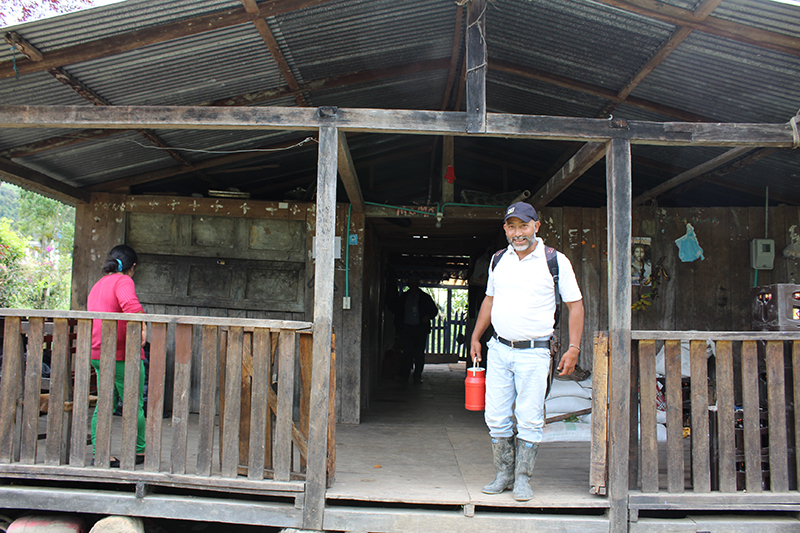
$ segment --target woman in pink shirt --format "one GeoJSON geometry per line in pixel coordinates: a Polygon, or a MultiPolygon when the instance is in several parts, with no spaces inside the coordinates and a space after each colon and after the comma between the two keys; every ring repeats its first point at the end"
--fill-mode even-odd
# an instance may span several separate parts
{"type": "MultiPolygon", "coordinates": [[[[132,279],[138,259],[136,252],[130,246],[118,245],[111,249],[106,258],[102,268],[104,275],[92,288],[88,296],[87,310],[95,312],[128,313],[145,313],[135,292],[135,286],[132,279]]],[[[125,370],[126,321],[118,321],[116,348],[116,362],[113,405],[117,405],[119,397],[123,397],[125,370]]],[[[143,406],[143,391],[145,379],[144,364],[141,360],[138,409],[138,423],[136,453],[136,464],[144,463],[145,439],[145,420],[143,406]]],[[[93,320],[91,364],[99,377],[102,331],[102,320],[93,320]]],[[[94,455],[96,440],[97,408],[95,408],[91,423],[91,436],[94,455]]],[[[119,468],[119,460],[112,457],[110,466],[119,468]]],[[[142,344],[146,338],[146,327],[143,323],[142,344]]],[[[142,350],[141,359],[145,357],[142,350]]]]}

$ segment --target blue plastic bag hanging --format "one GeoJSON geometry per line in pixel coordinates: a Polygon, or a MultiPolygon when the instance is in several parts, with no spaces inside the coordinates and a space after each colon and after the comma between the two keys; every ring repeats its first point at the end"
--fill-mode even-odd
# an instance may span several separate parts
{"type": "Polygon", "coordinates": [[[704,260],[703,251],[697,240],[693,226],[687,222],[687,231],[685,235],[675,240],[675,243],[679,250],[679,257],[682,262],[692,262],[698,259],[704,260]]]}

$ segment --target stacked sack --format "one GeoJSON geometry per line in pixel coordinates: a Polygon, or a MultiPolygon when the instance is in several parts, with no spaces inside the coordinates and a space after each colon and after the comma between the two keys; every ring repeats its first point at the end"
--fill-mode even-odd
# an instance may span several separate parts
{"type": "MultiPolygon", "coordinates": [[[[580,382],[570,379],[564,380],[554,379],[550,391],[545,401],[545,419],[578,412],[592,407],[592,379],[590,377],[580,382]]],[[[543,442],[564,442],[591,441],[591,414],[578,415],[578,422],[557,421],[546,424],[544,429],[543,442]]]]}

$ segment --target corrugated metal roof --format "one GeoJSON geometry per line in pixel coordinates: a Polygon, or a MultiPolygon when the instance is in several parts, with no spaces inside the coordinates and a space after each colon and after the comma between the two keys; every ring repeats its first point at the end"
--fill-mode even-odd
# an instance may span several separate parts
{"type": "MultiPolygon", "coordinates": [[[[494,112],[583,117],[597,117],[610,100],[587,94],[581,83],[604,88],[614,93],[626,85],[677,29],[671,24],[592,0],[491,0],[487,6],[488,61],[504,62],[572,80],[572,89],[489,68],[487,79],[487,110],[494,112]]],[[[335,0],[271,17],[266,21],[298,83],[435,59],[443,60],[440,68],[304,93],[308,105],[400,109],[439,109],[444,98],[454,37],[458,39],[456,81],[463,67],[465,23],[455,37],[457,6],[453,0],[335,0]]],[[[193,105],[286,86],[277,65],[252,23],[244,23],[65,66],[69,73],[115,105],[193,105]]],[[[800,57],[705,33],[697,29],[633,90],[632,96],[716,121],[785,123],[800,107],[800,57]]],[[[243,9],[239,0],[128,0],[121,3],[13,27],[44,53],[191,18],[243,9]]],[[[20,163],[76,186],[87,186],[177,165],[176,161],[134,132],[124,132],[15,159],[20,163]]],[[[488,189],[537,185],[541,174],[578,148],[572,143],[457,138],[460,183],[488,189]]],[[[374,178],[378,197],[389,190],[395,199],[426,197],[430,173],[437,174],[441,150],[415,137],[383,135],[354,136],[350,146],[358,169],[362,162],[386,156],[374,178]],[[418,154],[392,159],[391,154],[405,151],[418,154]]],[[[283,194],[281,182],[306,188],[317,172],[314,145],[277,153],[258,154],[234,166],[277,163],[269,172],[209,174],[220,184],[240,183],[266,198],[283,194]]],[[[211,152],[257,148],[305,135],[298,132],[252,131],[162,130],[157,132],[164,142],[194,163],[222,156],[211,152]]],[[[644,191],[681,171],[713,158],[726,149],[634,146],[634,191],[644,191]]],[[[800,35],[800,8],[762,0],[723,0],[711,17],[795,37],[800,35]]],[[[0,103],[18,105],[91,105],[51,76],[42,72],[0,80],[0,103]]],[[[786,150],[725,176],[745,191],[744,183],[759,191],[767,184],[799,198],[797,176],[800,152],[786,150]]],[[[596,166],[557,200],[557,204],[603,205],[601,164],[596,166]]],[[[20,129],[0,131],[0,151],[55,137],[79,135],[75,129],[20,129]]],[[[194,175],[184,175],[135,187],[137,193],[178,190],[191,193],[205,185],[194,175]]],[[[672,121],[676,118],[622,103],[612,115],[631,120],[672,121]]],[[[670,0],[662,3],[689,11],[699,8],[703,0],[670,0]]],[[[708,189],[700,185],[686,200],[699,203],[728,196],[704,197],[708,189]]],[[[259,105],[296,106],[295,97],[285,96],[259,105]]],[[[8,48],[0,49],[0,62],[12,58],[8,48]]],[[[457,86],[449,99],[456,100],[457,86]]]]}
{"type": "Polygon", "coordinates": [[[694,31],[679,48],[674,52],[633,91],[634,96],[661,103],[724,122],[755,122],[784,123],[795,114],[800,103],[798,84],[800,77],[800,58],[790,56],[694,31]]]}

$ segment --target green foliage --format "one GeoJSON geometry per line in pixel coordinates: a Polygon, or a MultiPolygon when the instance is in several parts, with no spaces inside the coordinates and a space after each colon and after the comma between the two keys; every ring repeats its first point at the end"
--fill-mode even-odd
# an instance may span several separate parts
{"type": "Polygon", "coordinates": [[[0,248],[2,252],[0,278],[0,307],[39,309],[69,309],[71,289],[71,270],[75,212],[74,208],[29,191],[20,190],[17,209],[18,217],[14,225],[10,219],[3,219],[0,225],[0,248]]]}
{"type": "Polygon", "coordinates": [[[19,188],[10,184],[0,182],[0,218],[7,218],[13,221],[17,219],[18,209],[19,188]]]}

